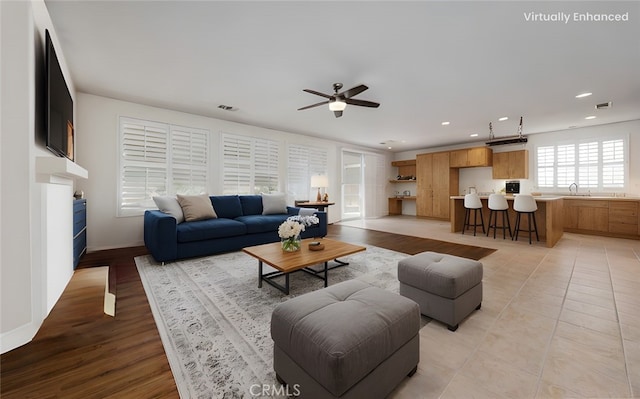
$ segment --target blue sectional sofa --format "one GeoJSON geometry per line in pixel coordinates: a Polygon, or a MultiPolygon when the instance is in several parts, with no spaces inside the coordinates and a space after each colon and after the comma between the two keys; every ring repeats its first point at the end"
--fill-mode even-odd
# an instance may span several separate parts
{"type": "MultiPolygon", "coordinates": [[[[277,231],[279,225],[289,217],[299,214],[300,208],[286,206],[287,213],[263,214],[262,195],[230,195],[226,196],[210,196],[217,218],[179,223],[172,215],[156,210],[147,210],[144,215],[144,244],[156,261],[161,262],[239,250],[245,247],[280,241],[277,231]]],[[[315,213],[319,220],[318,224],[310,226],[301,234],[301,238],[324,237],[327,233],[327,213],[319,211],[315,213]]]]}

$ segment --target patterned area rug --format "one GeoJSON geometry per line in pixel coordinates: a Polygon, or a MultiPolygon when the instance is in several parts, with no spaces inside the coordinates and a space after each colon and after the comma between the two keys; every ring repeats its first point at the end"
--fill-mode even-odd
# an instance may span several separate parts
{"type": "MultiPolygon", "coordinates": [[[[323,281],[300,271],[290,276],[291,291],[289,297],[267,284],[258,289],[257,274],[257,260],[242,252],[226,254],[174,262],[163,266],[156,263],[151,256],[136,257],[135,261],[143,283],[181,397],[186,398],[225,398],[261,396],[263,385],[281,388],[276,380],[272,362],[273,344],[270,334],[270,321],[272,310],[280,303],[296,296],[322,288],[323,281]]],[[[329,272],[329,285],[352,279],[358,279],[393,292],[398,293],[397,262],[409,255],[368,245],[367,250],[341,259],[350,262],[349,266],[337,268],[329,272]]],[[[274,270],[265,265],[265,272],[274,270]]],[[[423,325],[430,320],[423,316],[423,325]]]]}

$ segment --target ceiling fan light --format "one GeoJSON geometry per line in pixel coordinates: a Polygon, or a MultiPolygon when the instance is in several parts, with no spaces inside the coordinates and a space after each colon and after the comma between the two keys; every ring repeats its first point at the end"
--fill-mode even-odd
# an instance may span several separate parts
{"type": "Polygon", "coordinates": [[[329,102],[329,109],[332,111],[343,111],[346,107],[347,104],[339,99],[337,99],[334,101],[329,102]]]}

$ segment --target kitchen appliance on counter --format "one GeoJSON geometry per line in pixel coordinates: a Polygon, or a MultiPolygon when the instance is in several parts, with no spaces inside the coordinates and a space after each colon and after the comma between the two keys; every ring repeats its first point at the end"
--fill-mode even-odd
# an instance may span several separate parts
{"type": "Polygon", "coordinates": [[[505,185],[505,190],[506,194],[516,194],[520,193],[520,181],[518,180],[514,180],[512,181],[507,181],[505,185]]]}

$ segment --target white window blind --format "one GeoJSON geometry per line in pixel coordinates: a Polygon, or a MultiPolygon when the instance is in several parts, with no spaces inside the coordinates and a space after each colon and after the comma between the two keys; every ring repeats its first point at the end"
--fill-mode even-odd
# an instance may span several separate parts
{"type": "Polygon", "coordinates": [[[555,172],[554,157],[554,146],[547,146],[545,147],[538,147],[537,152],[537,163],[538,167],[537,171],[538,187],[554,187],[555,182],[554,181],[555,172]]]}
{"type": "Polygon", "coordinates": [[[565,190],[573,183],[577,183],[580,189],[599,190],[624,188],[627,177],[627,172],[625,167],[627,163],[626,138],[618,138],[610,137],[602,139],[581,140],[573,143],[565,143],[556,145],[540,146],[536,148],[536,155],[537,185],[541,188],[553,188],[565,190]]]}
{"type": "Polygon", "coordinates": [[[207,191],[208,137],[208,132],[202,130],[184,127],[171,126],[171,159],[172,191],[179,194],[192,195],[199,194],[207,191]]]}
{"type": "Polygon", "coordinates": [[[279,163],[278,159],[279,149],[279,144],[273,140],[254,139],[254,193],[277,191],[279,186],[279,163]]]}
{"type": "Polygon", "coordinates": [[[559,145],[557,148],[557,186],[568,186],[576,181],[575,176],[575,145],[559,145]]]}
{"type": "Polygon", "coordinates": [[[311,196],[311,189],[310,184],[311,176],[319,174],[327,175],[327,150],[321,148],[295,144],[290,144],[287,149],[287,191],[297,200],[315,200],[315,195],[311,196]]]}
{"type": "Polygon", "coordinates": [[[598,172],[599,156],[598,152],[599,142],[590,142],[588,143],[580,143],[578,149],[579,166],[578,169],[578,183],[579,187],[588,188],[598,188],[598,172]]]}
{"type": "Polygon", "coordinates": [[[174,194],[197,194],[205,191],[208,179],[208,131],[171,125],[125,117],[121,117],[119,122],[121,155],[120,160],[119,195],[119,216],[141,215],[145,210],[155,208],[152,196],[174,194]]]}
{"type": "Polygon", "coordinates": [[[610,188],[619,188],[624,187],[625,178],[624,175],[624,144],[623,140],[609,140],[602,143],[603,170],[602,174],[603,182],[603,187],[610,188]]]}
{"type": "Polygon", "coordinates": [[[261,192],[277,191],[279,186],[279,163],[278,159],[279,149],[278,143],[274,141],[230,134],[222,134],[223,177],[223,194],[227,195],[238,194],[257,194],[261,192]]]}

